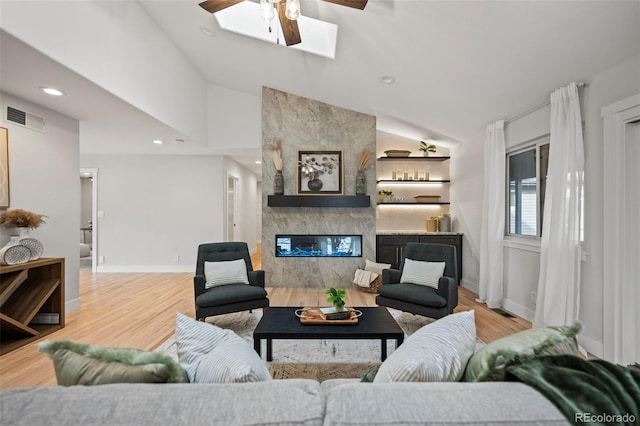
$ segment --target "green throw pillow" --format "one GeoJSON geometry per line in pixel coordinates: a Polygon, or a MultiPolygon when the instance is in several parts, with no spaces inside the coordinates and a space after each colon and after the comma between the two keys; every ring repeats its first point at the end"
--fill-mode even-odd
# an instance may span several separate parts
{"type": "Polygon", "coordinates": [[[367,371],[362,377],[360,381],[361,382],[369,383],[373,382],[376,375],[378,371],[378,368],[374,368],[367,371]]]}
{"type": "Polygon", "coordinates": [[[518,364],[532,358],[542,355],[578,355],[578,345],[576,336],[580,330],[581,326],[577,323],[572,326],[542,327],[522,331],[491,342],[476,352],[468,361],[463,380],[467,382],[490,381],[505,381],[505,370],[509,365],[518,364]]]}
{"type": "Polygon", "coordinates": [[[95,385],[113,383],[178,383],[189,382],[186,373],[181,366],[167,355],[159,352],[147,352],[134,349],[118,348],[108,348],[76,343],[66,340],[52,342],[45,341],[37,345],[40,351],[47,354],[53,361],[57,380],[59,385],[67,386],[76,385],[95,385]]]}

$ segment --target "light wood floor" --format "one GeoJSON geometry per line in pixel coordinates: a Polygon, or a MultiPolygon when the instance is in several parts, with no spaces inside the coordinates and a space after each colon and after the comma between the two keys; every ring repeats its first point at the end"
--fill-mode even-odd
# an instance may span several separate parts
{"type": "MultiPolygon", "coordinates": [[[[153,350],[174,333],[176,311],[194,317],[193,288],[193,273],[102,273],[80,272],[80,287],[81,309],[67,314],[65,328],[43,338],[51,340],[66,339],[102,346],[138,348],[144,350],[153,350]]],[[[35,342],[0,357],[0,388],[56,385],[56,380],[51,361],[37,350],[35,342]]],[[[517,317],[507,318],[475,302],[476,295],[460,287],[458,311],[475,310],[475,314],[478,337],[486,342],[532,327],[529,322],[517,317]]],[[[312,288],[267,288],[272,306],[308,306],[327,305],[324,289],[312,288]]],[[[347,292],[347,303],[352,306],[375,306],[375,295],[354,289],[347,292]]],[[[260,267],[260,260],[257,256],[253,262],[255,270],[260,267]]]]}

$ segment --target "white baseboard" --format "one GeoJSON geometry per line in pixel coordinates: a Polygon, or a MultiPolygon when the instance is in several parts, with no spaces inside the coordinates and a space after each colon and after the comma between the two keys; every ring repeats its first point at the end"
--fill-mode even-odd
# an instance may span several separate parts
{"type": "Polygon", "coordinates": [[[532,310],[518,303],[511,300],[505,298],[503,301],[503,309],[520,317],[532,322],[534,318],[535,312],[532,310]]]}
{"type": "Polygon", "coordinates": [[[97,265],[97,272],[168,272],[191,272],[195,273],[195,266],[187,265],[97,265]]]}
{"type": "Polygon", "coordinates": [[[589,353],[594,355],[599,358],[604,359],[604,347],[603,342],[596,341],[595,339],[590,338],[580,334],[576,337],[578,338],[579,345],[583,347],[589,353]]]}
{"type": "Polygon", "coordinates": [[[80,309],[81,305],[81,300],[79,297],[65,302],[65,313],[71,312],[80,309]]]}
{"type": "Polygon", "coordinates": [[[463,278],[461,281],[461,286],[477,294],[479,293],[479,285],[476,283],[472,281],[463,278]]]}

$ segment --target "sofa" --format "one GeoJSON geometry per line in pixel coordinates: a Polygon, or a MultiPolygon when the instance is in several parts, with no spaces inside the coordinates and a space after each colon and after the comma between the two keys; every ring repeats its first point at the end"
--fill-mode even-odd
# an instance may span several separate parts
{"type": "Polygon", "coordinates": [[[531,387],[518,382],[482,382],[474,383],[452,382],[412,383],[360,383],[358,379],[335,379],[321,382],[305,379],[289,379],[250,383],[218,384],[114,384],[96,386],[42,387],[17,388],[0,391],[0,424],[5,425],[110,425],[155,425],[415,425],[565,425],[569,423],[553,404],[531,387]]]}

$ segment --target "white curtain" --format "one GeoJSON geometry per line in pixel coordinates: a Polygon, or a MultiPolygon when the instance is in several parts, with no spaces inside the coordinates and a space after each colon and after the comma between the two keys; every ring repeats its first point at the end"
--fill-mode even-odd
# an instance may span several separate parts
{"type": "Polygon", "coordinates": [[[502,307],[503,291],[503,247],[505,212],[505,154],[504,121],[500,120],[487,126],[484,153],[483,211],[481,233],[479,283],[479,302],[486,303],[489,308],[498,308],[502,307]]]}
{"type": "Polygon", "coordinates": [[[577,84],[575,82],[556,90],[551,96],[551,114],[549,159],[541,244],[540,270],[534,326],[559,325],[570,325],[578,319],[581,250],[580,237],[581,204],[584,164],[582,125],[577,84]]]}

